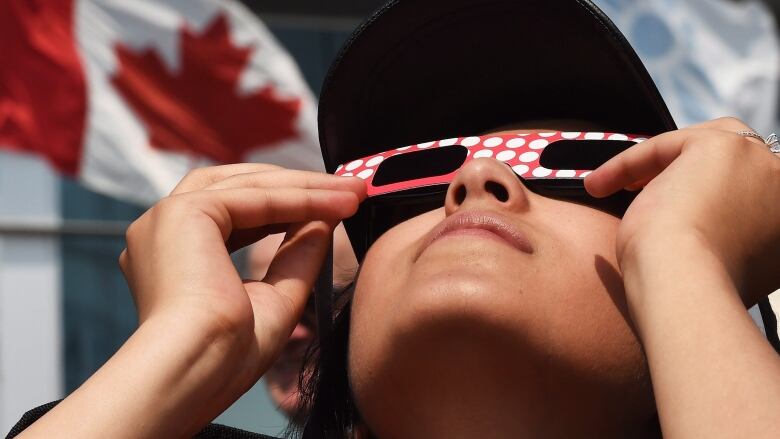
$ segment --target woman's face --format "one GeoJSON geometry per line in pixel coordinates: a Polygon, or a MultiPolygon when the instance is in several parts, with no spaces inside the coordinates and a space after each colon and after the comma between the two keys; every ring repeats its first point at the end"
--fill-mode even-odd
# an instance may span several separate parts
{"type": "Polygon", "coordinates": [[[493,159],[476,159],[465,165],[450,185],[444,206],[397,225],[375,242],[365,258],[356,287],[352,310],[349,349],[349,370],[352,389],[363,419],[380,438],[439,437],[598,437],[639,434],[639,427],[649,423],[655,412],[642,350],[628,321],[621,276],[616,261],[614,240],[620,219],[582,205],[544,197],[530,192],[506,165],[493,159]]]}

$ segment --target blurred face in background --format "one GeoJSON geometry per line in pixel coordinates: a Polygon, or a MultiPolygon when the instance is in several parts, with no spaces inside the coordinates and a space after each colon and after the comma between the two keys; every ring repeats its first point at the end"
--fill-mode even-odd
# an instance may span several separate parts
{"type": "Polygon", "coordinates": [[[349,377],[361,415],[371,430],[381,438],[432,437],[641,437],[654,419],[654,405],[643,351],[629,323],[622,282],[614,251],[619,218],[587,206],[541,196],[529,191],[509,167],[494,159],[476,159],[464,165],[450,185],[444,206],[395,226],[375,242],[364,259],[353,300],[349,348],[349,377]],[[502,233],[483,224],[497,224],[502,233]]]}
{"type": "MultiPolygon", "coordinates": [[[[316,320],[313,295],[310,298],[300,322],[295,327],[278,359],[264,376],[269,396],[284,414],[291,418],[299,407],[299,374],[303,366],[305,354],[309,346],[317,337],[316,320]]],[[[334,290],[341,291],[352,281],[357,270],[357,261],[342,224],[335,229],[333,248],[334,257],[333,266],[334,290]]],[[[285,234],[269,236],[253,245],[249,253],[251,274],[255,278],[262,280],[285,234]]]]}

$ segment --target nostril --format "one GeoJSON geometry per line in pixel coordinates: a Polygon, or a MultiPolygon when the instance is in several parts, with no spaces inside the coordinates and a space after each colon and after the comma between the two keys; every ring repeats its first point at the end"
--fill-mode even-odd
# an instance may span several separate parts
{"type": "Polygon", "coordinates": [[[458,205],[462,204],[465,200],[466,196],[466,189],[464,185],[461,185],[456,189],[455,194],[455,200],[458,205]]]}
{"type": "Polygon", "coordinates": [[[505,202],[509,200],[509,196],[507,189],[502,185],[496,182],[490,181],[485,182],[485,190],[490,193],[494,195],[500,202],[505,202]]]}

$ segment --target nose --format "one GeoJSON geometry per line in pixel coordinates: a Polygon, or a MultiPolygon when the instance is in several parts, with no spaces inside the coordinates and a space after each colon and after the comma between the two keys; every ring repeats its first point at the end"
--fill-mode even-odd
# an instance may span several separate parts
{"type": "Polygon", "coordinates": [[[521,213],[529,208],[528,190],[510,168],[501,162],[491,158],[478,158],[469,162],[462,167],[448,188],[445,201],[445,212],[448,216],[463,208],[476,209],[505,209],[521,213]]]}

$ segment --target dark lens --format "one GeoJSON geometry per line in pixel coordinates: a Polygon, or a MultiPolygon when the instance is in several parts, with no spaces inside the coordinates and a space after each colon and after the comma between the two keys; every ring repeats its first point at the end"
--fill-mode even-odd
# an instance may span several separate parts
{"type": "Polygon", "coordinates": [[[373,186],[380,186],[423,178],[448,174],[460,168],[467,156],[467,149],[459,144],[454,146],[441,147],[419,151],[395,155],[381,162],[373,180],[373,186]]]}
{"type": "Polygon", "coordinates": [[[591,170],[595,169],[616,155],[634,145],[634,141],[600,140],[562,140],[551,143],[543,151],[540,158],[540,165],[549,169],[564,169],[591,170]]]}
{"type": "Polygon", "coordinates": [[[361,261],[370,245],[384,233],[394,226],[415,216],[443,206],[446,193],[447,185],[438,185],[429,187],[417,188],[370,198],[362,203],[357,213],[352,217],[344,220],[353,248],[359,261],[361,261]]]}
{"type": "MultiPolygon", "coordinates": [[[[540,163],[543,167],[550,169],[564,169],[591,170],[595,169],[616,155],[636,144],[632,141],[600,140],[560,140],[547,146],[541,154],[540,163]]],[[[622,191],[612,196],[604,198],[594,198],[586,193],[582,179],[530,179],[524,182],[530,190],[545,196],[585,205],[622,217],[630,203],[637,194],[633,192],[622,191]]]]}
{"type": "Polygon", "coordinates": [[[394,226],[418,215],[443,206],[446,195],[447,185],[442,185],[437,188],[420,188],[375,198],[371,200],[372,204],[369,225],[368,241],[369,246],[384,233],[394,226]]]}

